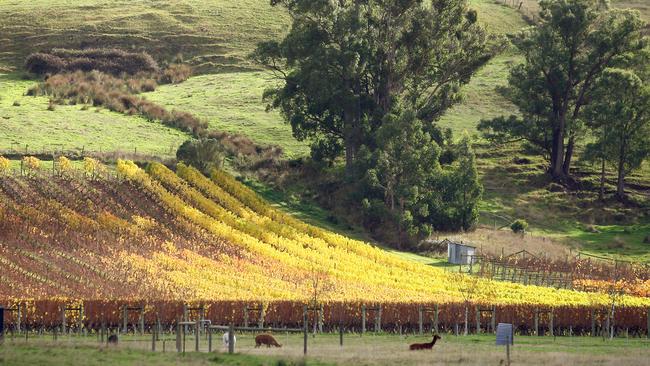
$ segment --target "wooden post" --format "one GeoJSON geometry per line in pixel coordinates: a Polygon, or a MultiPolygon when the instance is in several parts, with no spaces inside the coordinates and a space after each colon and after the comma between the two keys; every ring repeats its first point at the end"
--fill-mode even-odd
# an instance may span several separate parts
{"type": "Polygon", "coordinates": [[[374,330],[376,333],[381,331],[381,322],[382,310],[382,306],[380,305],[376,308],[375,313],[376,311],[375,318],[375,325],[374,330]]]}
{"type": "Polygon", "coordinates": [[[18,334],[20,334],[21,330],[21,326],[22,310],[21,303],[17,304],[17,315],[16,326],[18,334]]]}
{"type": "Polygon", "coordinates": [[[419,305],[418,309],[419,321],[419,334],[422,335],[423,333],[423,310],[422,305],[419,305]]]}
{"type": "Polygon", "coordinates": [[[106,330],[105,326],[105,322],[103,321],[102,320],[100,331],[100,343],[104,344],[104,337],[106,330]]]}
{"type": "Polygon", "coordinates": [[[212,352],[212,331],[210,327],[208,326],[207,330],[208,346],[208,351],[209,353],[212,352]]]}
{"type": "Polygon", "coordinates": [[[200,344],[200,330],[201,320],[197,318],[195,328],[196,326],[195,335],[195,352],[199,352],[200,344]]]}
{"type": "Polygon", "coordinates": [[[497,330],[496,323],[497,325],[497,309],[496,305],[492,305],[492,319],[490,319],[490,325],[492,333],[496,334],[497,330]]]}
{"type": "Polygon", "coordinates": [[[126,334],[128,331],[128,312],[127,305],[123,305],[123,328],[122,332],[126,334]]]}
{"type": "Polygon", "coordinates": [[[84,323],[84,306],[85,305],[81,304],[79,306],[79,322],[77,323],[79,328],[79,333],[83,333],[84,331],[83,327],[84,323]]]}
{"type": "Polygon", "coordinates": [[[259,313],[258,326],[259,328],[263,328],[264,327],[265,309],[263,304],[260,304],[259,307],[259,313]]]}
{"type": "Polygon", "coordinates": [[[439,313],[438,304],[435,304],[434,307],[434,329],[437,334],[439,331],[438,326],[439,328],[439,313]]]}
{"type": "Polygon", "coordinates": [[[468,320],[469,322],[469,306],[466,302],[465,306],[465,310],[464,327],[464,335],[467,336],[469,331],[468,320]]]}
{"type": "Polygon", "coordinates": [[[62,334],[64,334],[67,332],[66,309],[66,305],[63,305],[61,308],[62,325],[61,326],[62,334]]]}
{"type": "Polygon", "coordinates": [[[596,326],[595,313],[595,309],[592,308],[591,311],[591,336],[593,337],[597,336],[596,331],[596,326]]]}
{"type": "Polygon", "coordinates": [[[320,308],[318,314],[318,329],[319,333],[322,333],[323,331],[324,313],[324,308],[323,304],[320,304],[320,308]]]}
{"type": "Polygon", "coordinates": [[[228,342],[228,350],[229,354],[233,354],[235,350],[235,345],[234,324],[232,321],[229,325],[228,342]]]}
{"type": "Polygon", "coordinates": [[[144,330],[145,332],[144,325],[144,313],[145,309],[144,305],[142,305],[140,310],[139,323],[139,329],[140,335],[144,335],[144,330]]]}
{"type": "Polygon", "coordinates": [[[343,345],[343,326],[342,322],[339,322],[339,341],[341,348],[343,345]]]}
{"type": "Polygon", "coordinates": [[[476,306],[476,334],[480,334],[481,332],[481,314],[479,306],[476,306]]]}
{"type": "MultiPolygon", "coordinates": [[[[187,322],[188,320],[188,309],[187,304],[183,304],[183,315],[182,320],[183,322],[187,322]]],[[[184,331],[185,334],[187,331],[187,325],[183,325],[184,331]]]]}
{"type": "Polygon", "coordinates": [[[549,327],[550,335],[553,336],[554,336],[554,315],[553,311],[550,311],[549,314],[549,327]]]}
{"type": "Polygon", "coordinates": [[[177,352],[181,353],[181,330],[182,328],[179,321],[177,324],[176,329],[176,346],[177,352]]]}
{"type": "Polygon", "coordinates": [[[365,334],[366,330],[366,308],[365,304],[363,305],[362,306],[362,334],[365,334]]]}
{"type": "Polygon", "coordinates": [[[156,326],[155,324],[156,332],[156,341],[159,341],[160,339],[160,333],[162,332],[162,328],[159,316],[157,314],[156,316],[156,326]]]}
{"type": "Polygon", "coordinates": [[[539,336],[539,309],[537,308],[535,308],[534,324],[535,334],[537,336],[539,336]]]}
{"type": "Polygon", "coordinates": [[[647,335],[646,333],[647,338],[650,338],[650,307],[647,311],[647,335]]]}
{"type": "Polygon", "coordinates": [[[306,355],[307,353],[308,330],[308,321],[307,310],[307,306],[304,306],[303,317],[303,354],[306,355]]]}
{"type": "Polygon", "coordinates": [[[244,327],[247,328],[248,328],[249,320],[249,314],[248,305],[245,305],[244,308],[244,327]]]}
{"type": "Polygon", "coordinates": [[[156,350],[156,330],[154,327],[152,330],[152,352],[155,352],[156,350]]]}

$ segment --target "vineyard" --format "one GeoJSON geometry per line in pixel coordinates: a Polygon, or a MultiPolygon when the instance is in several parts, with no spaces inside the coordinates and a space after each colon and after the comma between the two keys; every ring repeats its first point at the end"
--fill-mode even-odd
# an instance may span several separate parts
{"type": "Polygon", "coordinates": [[[615,302],[617,326],[640,330],[646,329],[649,298],[619,294],[614,298],[606,292],[584,292],[496,281],[452,272],[403,259],[381,249],[302,222],[274,208],[228,174],[215,170],[208,178],[192,167],[179,164],[174,171],[159,163],[150,163],[145,170],[129,161],[119,161],[114,172],[98,166],[84,166],[94,174],[73,174],[72,168],[61,164],[55,174],[38,172],[36,162],[31,161],[35,168],[17,176],[6,174],[0,178],[0,265],[4,269],[0,287],[0,304],[10,308],[21,306],[25,323],[52,325],[61,321],[61,307],[84,308],[84,321],[96,324],[101,320],[120,324],[123,306],[141,306],[143,321],[150,325],[156,318],[168,324],[178,319],[185,304],[202,304],[209,319],[243,321],[246,304],[263,304],[265,321],[276,324],[294,324],[302,322],[304,304],[323,304],[322,319],[326,324],[342,322],[354,326],[359,324],[362,306],[380,306],[379,317],[384,327],[410,326],[417,322],[421,306],[436,306],[436,326],[443,328],[459,324],[470,307],[478,312],[476,324],[481,324],[481,306],[495,310],[492,321],[511,321],[524,329],[532,327],[533,320],[574,328],[589,328],[594,309],[601,313],[615,302]],[[540,308],[546,312],[548,320],[538,319],[540,308]]]}

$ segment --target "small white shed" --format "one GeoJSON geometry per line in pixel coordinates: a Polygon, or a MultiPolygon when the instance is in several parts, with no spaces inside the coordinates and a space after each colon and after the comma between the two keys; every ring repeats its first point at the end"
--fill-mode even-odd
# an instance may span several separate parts
{"type": "Polygon", "coordinates": [[[448,258],[448,262],[454,264],[471,264],[472,260],[475,254],[476,247],[464,244],[461,241],[460,243],[447,240],[448,258]]]}

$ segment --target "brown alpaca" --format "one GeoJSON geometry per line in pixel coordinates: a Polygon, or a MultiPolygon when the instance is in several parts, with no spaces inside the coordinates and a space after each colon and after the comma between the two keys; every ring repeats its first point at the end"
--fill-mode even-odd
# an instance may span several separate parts
{"type": "Polygon", "coordinates": [[[442,338],[438,335],[434,335],[433,340],[429,343],[421,343],[411,344],[409,348],[411,350],[419,350],[432,349],[432,348],[435,344],[437,340],[441,339],[442,338]]]}
{"type": "Polygon", "coordinates": [[[282,347],[282,345],[277,342],[274,338],[274,337],[269,334],[260,334],[255,337],[256,348],[262,346],[260,345],[265,345],[270,348],[272,346],[278,347],[282,347]]]}

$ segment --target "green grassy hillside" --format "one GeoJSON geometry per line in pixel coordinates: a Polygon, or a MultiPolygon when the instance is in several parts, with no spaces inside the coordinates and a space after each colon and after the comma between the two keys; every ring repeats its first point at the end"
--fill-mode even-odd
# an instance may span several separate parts
{"type": "Polygon", "coordinates": [[[9,68],[20,67],[28,53],[59,47],[73,48],[90,47],[117,47],[127,49],[146,50],[159,60],[182,59],[203,71],[246,69],[252,67],[245,57],[260,40],[280,36],[288,23],[288,17],[279,9],[271,7],[269,0],[155,0],[117,0],[113,1],[93,0],[36,0],[32,1],[12,0],[3,0],[0,5],[0,67],[9,68]]]}
{"type": "Polygon", "coordinates": [[[189,138],[187,134],[137,116],[128,116],[102,109],[84,107],[80,105],[56,105],[53,110],[48,110],[49,100],[45,97],[24,96],[26,90],[33,85],[36,81],[23,80],[14,74],[0,74],[0,151],[40,152],[54,150],[103,152],[118,151],[159,156],[164,158],[175,156],[176,148],[184,141],[189,138]]]}

